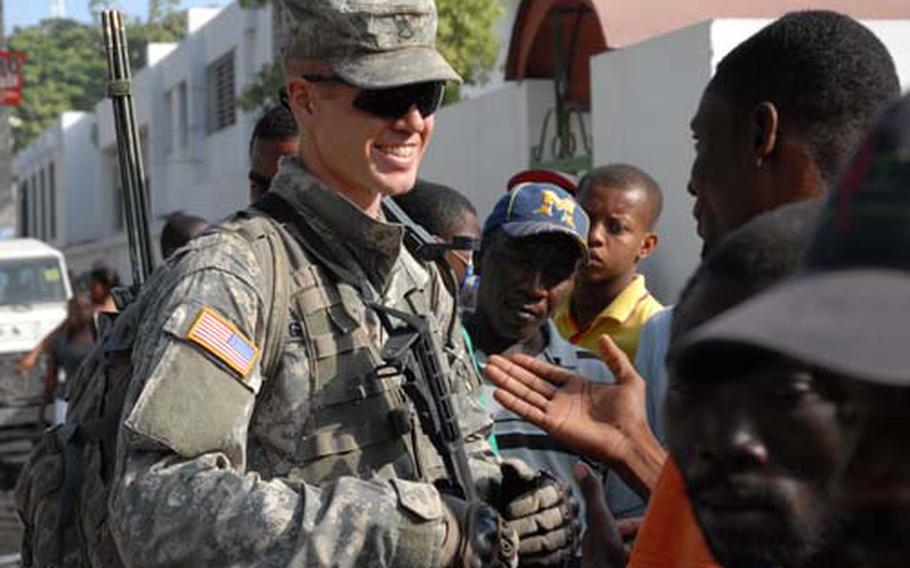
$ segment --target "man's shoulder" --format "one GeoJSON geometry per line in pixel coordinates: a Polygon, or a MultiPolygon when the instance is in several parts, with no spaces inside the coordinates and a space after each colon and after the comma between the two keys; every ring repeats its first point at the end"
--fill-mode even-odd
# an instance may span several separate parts
{"type": "Polygon", "coordinates": [[[668,335],[672,321],[674,305],[666,306],[662,306],[658,309],[656,309],[643,325],[641,331],[641,336],[643,339],[646,335],[659,336],[668,335]]]}
{"type": "Polygon", "coordinates": [[[195,277],[202,273],[205,279],[218,279],[231,278],[239,280],[256,290],[263,286],[260,266],[261,262],[250,236],[239,230],[240,222],[231,217],[209,228],[181,249],[160,268],[156,285],[150,287],[165,291],[174,287],[176,283],[188,277],[195,277]]]}
{"type": "Polygon", "coordinates": [[[253,242],[257,237],[256,231],[247,230],[254,219],[239,218],[235,216],[227,219],[213,226],[192,240],[184,250],[184,254],[175,261],[175,266],[184,270],[191,270],[201,268],[219,268],[244,272],[258,265],[255,248],[253,242]]]}

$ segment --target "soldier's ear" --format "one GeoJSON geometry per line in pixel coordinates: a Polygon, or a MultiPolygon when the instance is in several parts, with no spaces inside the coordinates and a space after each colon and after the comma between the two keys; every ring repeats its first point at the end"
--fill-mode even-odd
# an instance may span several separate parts
{"type": "Polygon", "coordinates": [[[291,110],[299,122],[307,122],[312,118],[316,111],[318,105],[315,91],[315,87],[312,83],[301,77],[292,77],[287,82],[288,102],[291,110]]]}

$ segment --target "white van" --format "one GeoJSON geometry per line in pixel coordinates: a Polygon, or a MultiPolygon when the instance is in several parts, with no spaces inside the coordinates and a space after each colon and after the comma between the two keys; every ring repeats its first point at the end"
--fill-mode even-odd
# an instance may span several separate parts
{"type": "Polygon", "coordinates": [[[16,362],[64,320],[67,312],[67,302],[72,294],[63,253],[35,239],[0,240],[0,461],[23,450],[27,451],[28,441],[18,434],[33,433],[36,428],[43,390],[44,365],[38,365],[25,378],[16,373],[16,362]]]}

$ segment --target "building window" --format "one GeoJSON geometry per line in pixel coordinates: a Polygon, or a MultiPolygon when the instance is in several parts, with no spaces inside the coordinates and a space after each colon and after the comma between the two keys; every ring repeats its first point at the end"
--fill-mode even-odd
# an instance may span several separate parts
{"type": "Polygon", "coordinates": [[[30,228],[29,217],[29,198],[30,186],[27,178],[21,183],[19,195],[19,219],[20,235],[23,237],[28,237],[30,228]]]}
{"type": "Polygon", "coordinates": [[[165,155],[171,155],[173,150],[173,140],[174,134],[173,130],[174,118],[174,100],[176,96],[176,89],[171,89],[164,94],[164,120],[162,128],[161,138],[163,142],[164,152],[165,155]]]}
{"type": "Polygon", "coordinates": [[[181,148],[185,148],[188,143],[188,136],[189,127],[188,114],[188,108],[187,85],[185,81],[178,84],[176,89],[177,99],[177,126],[178,142],[181,148]]]}
{"type": "Polygon", "coordinates": [[[206,67],[206,133],[212,133],[232,125],[236,122],[234,71],[234,50],[231,51],[217,59],[206,67]]]}
{"type": "Polygon", "coordinates": [[[49,228],[49,236],[50,240],[55,240],[57,237],[56,222],[56,195],[55,172],[55,167],[53,163],[50,163],[48,169],[48,190],[49,228]]]}
{"type": "Polygon", "coordinates": [[[33,174],[31,184],[30,223],[30,236],[37,238],[40,238],[38,222],[38,211],[40,206],[39,199],[40,199],[37,174],[33,174]]]}
{"type": "Polygon", "coordinates": [[[47,200],[47,190],[45,169],[42,168],[39,172],[40,180],[39,184],[40,190],[40,195],[37,208],[39,217],[38,230],[39,238],[42,240],[47,240],[47,220],[46,216],[47,200]]]}

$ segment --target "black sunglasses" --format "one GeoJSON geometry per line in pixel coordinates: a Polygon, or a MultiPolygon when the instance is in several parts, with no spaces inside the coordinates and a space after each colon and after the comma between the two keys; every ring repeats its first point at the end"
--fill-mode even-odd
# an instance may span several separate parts
{"type": "MultiPolygon", "coordinates": [[[[441,106],[445,91],[445,81],[430,81],[383,89],[362,89],[352,103],[355,108],[381,118],[390,119],[397,119],[407,114],[412,107],[416,106],[422,117],[426,118],[434,114],[441,106]]],[[[351,85],[339,76],[309,75],[301,75],[305,80],[312,82],[331,82],[351,85]]]]}

